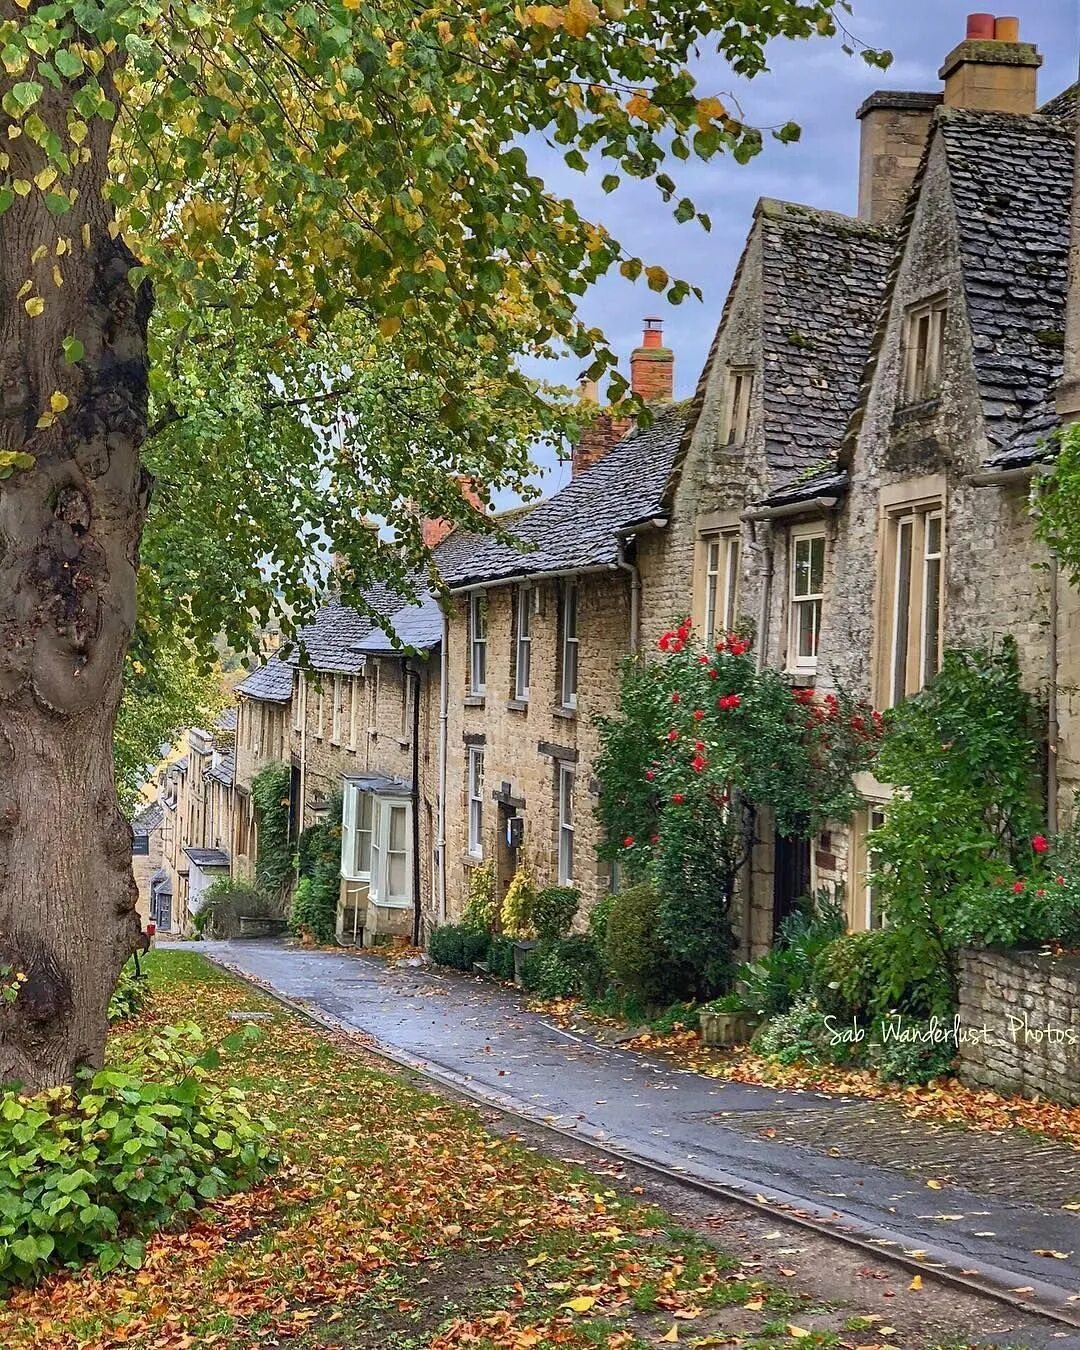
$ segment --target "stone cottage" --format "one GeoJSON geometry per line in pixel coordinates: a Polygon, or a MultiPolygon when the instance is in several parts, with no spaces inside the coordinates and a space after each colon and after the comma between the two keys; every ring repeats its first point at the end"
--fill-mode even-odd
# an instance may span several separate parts
{"type": "Polygon", "coordinates": [[[258,826],[251,799],[252,782],[261,770],[271,763],[288,763],[294,674],[289,665],[273,655],[236,686],[237,710],[234,780],[235,801],[232,852],[232,876],[239,880],[254,880],[258,842],[258,826]]]}

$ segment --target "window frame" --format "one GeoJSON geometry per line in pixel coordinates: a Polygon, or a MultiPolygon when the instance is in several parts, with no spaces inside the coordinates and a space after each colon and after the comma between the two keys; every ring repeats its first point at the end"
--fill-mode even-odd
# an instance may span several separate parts
{"type": "Polygon", "coordinates": [[[944,634],[947,533],[946,522],[947,509],[943,493],[928,493],[882,506],[882,619],[879,628],[878,704],[890,707],[919,692],[940,669],[944,634]],[[930,547],[936,531],[936,548],[930,547]]]}
{"type": "Polygon", "coordinates": [[[470,858],[483,859],[484,774],[485,768],[484,756],[485,746],[468,746],[466,758],[466,801],[467,853],[470,858]]]}
{"type": "Polygon", "coordinates": [[[816,523],[792,528],[789,535],[788,585],[787,590],[788,616],[788,643],[787,668],[792,672],[811,673],[816,671],[824,613],[825,581],[828,558],[828,535],[823,525],[816,523]],[[813,606],[811,613],[815,615],[812,625],[814,651],[812,655],[804,655],[800,652],[803,606],[813,606]],[[804,543],[809,544],[808,571],[808,588],[804,594],[796,591],[799,562],[799,546],[804,543]],[[813,590],[813,546],[819,540],[822,548],[820,591],[813,590]]]}
{"type": "Polygon", "coordinates": [[[735,630],[737,615],[741,553],[741,532],[737,529],[715,531],[701,536],[704,549],[704,619],[702,630],[706,647],[711,649],[719,637],[735,630]],[[722,613],[722,622],[716,622],[722,613]],[[715,567],[713,562],[715,550],[715,567]]]}
{"type": "Polygon", "coordinates": [[[580,613],[578,584],[571,580],[564,583],[559,618],[559,649],[560,653],[559,670],[559,690],[560,706],[563,710],[576,712],[578,705],[578,696],[580,676],[580,613]],[[572,630],[570,620],[572,615],[573,619],[572,630]],[[570,679],[572,671],[572,688],[570,679]]]}
{"type": "Polygon", "coordinates": [[[721,443],[724,447],[743,444],[747,438],[754,385],[755,369],[754,365],[730,363],[726,368],[723,421],[721,443]]]}
{"type": "Polygon", "coordinates": [[[293,714],[293,730],[298,733],[302,732],[303,728],[306,705],[306,678],[303,671],[298,671],[297,676],[293,714]]]}
{"type": "Polygon", "coordinates": [[[557,819],[557,877],[559,886],[569,886],[574,885],[575,851],[574,798],[576,783],[576,765],[560,760],[556,767],[557,819]]]}
{"type": "Polygon", "coordinates": [[[486,695],[487,652],[488,636],[486,594],[482,591],[474,591],[469,594],[469,692],[477,697],[486,695]]]}
{"type": "Polygon", "coordinates": [[[933,400],[940,391],[943,360],[945,330],[948,318],[948,297],[943,291],[907,307],[904,313],[904,333],[902,349],[902,406],[915,406],[933,400]],[[925,345],[919,327],[925,323],[925,345]]]}
{"type": "Polygon", "coordinates": [[[341,745],[342,712],[343,696],[343,677],[339,672],[333,675],[331,718],[331,742],[335,745],[341,745]]]}
{"type": "Polygon", "coordinates": [[[315,730],[315,737],[320,740],[324,738],[325,728],[325,680],[320,676],[317,681],[316,725],[315,730]]]}
{"type": "Polygon", "coordinates": [[[869,840],[871,833],[883,825],[887,814],[887,802],[867,800],[857,814],[856,823],[857,837],[856,841],[854,882],[848,916],[849,930],[853,932],[873,931],[885,927],[884,917],[879,911],[875,913],[875,888],[870,884],[874,855],[869,840]]]}
{"type": "Polygon", "coordinates": [[[531,685],[531,626],[535,603],[535,587],[523,583],[518,589],[515,598],[514,673],[514,699],[525,704],[530,701],[531,685]]]}
{"type": "Polygon", "coordinates": [[[342,845],[340,875],[344,881],[368,885],[368,899],[373,903],[390,908],[407,908],[412,902],[413,861],[411,848],[412,804],[408,798],[389,796],[362,790],[358,783],[345,782],[342,819],[342,845]],[[403,858],[404,889],[400,892],[389,892],[391,858],[403,858]],[[403,813],[404,847],[390,850],[395,811],[403,813]]]}
{"type": "Polygon", "coordinates": [[[357,751],[357,723],[360,699],[358,687],[361,676],[354,675],[349,678],[349,727],[347,748],[351,751],[357,751]]]}

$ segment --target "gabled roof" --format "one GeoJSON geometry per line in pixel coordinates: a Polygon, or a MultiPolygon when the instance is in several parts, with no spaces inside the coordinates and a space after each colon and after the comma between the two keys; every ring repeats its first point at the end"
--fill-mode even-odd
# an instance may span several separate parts
{"type": "Polygon", "coordinates": [[[217,765],[207,770],[205,777],[230,787],[235,783],[235,757],[232,753],[222,757],[217,765]]]}
{"type": "Polygon", "coordinates": [[[236,686],[235,692],[241,696],[259,701],[278,703],[288,703],[292,695],[293,675],[290,667],[275,656],[251,673],[246,679],[236,686]]]}
{"type": "Polygon", "coordinates": [[[436,550],[435,559],[445,583],[453,588],[525,575],[568,572],[612,565],[618,560],[620,533],[664,513],[664,495],[685,429],[687,405],[676,403],[658,411],[651,426],[631,432],[600,460],[572,479],[567,486],[514,520],[512,530],[517,547],[490,536],[453,534],[436,550]]]}
{"type": "Polygon", "coordinates": [[[137,835],[150,835],[161,826],[164,818],[164,810],[160,802],[155,802],[146,806],[135,815],[131,822],[133,833],[137,835]]]}
{"type": "MultiPolygon", "coordinates": [[[[299,632],[288,661],[291,666],[300,666],[305,660],[314,670],[356,675],[362,671],[365,657],[360,648],[361,642],[371,634],[377,625],[372,616],[344,605],[337,596],[332,596],[316,614],[314,621],[299,632]]],[[[363,588],[363,600],[377,614],[389,618],[412,602],[384,582],[375,582],[363,588]]]]}
{"type": "Polygon", "coordinates": [[[1029,462],[1043,453],[1045,437],[1058,425],[1053,393],[1061,376],[1073,173],[1073,134],[1061,121],[1043,114],[1017,115],[949,110],[938,114],[940,133],[945,148],[960,243],[963,277],[972,334],[974,366],[991,453],[990,462],[996,465],[1029,462]]]}
{"type": "Polygon", "coordinates": [[[443,628],[443,613],[436,597],[429,594],[416,604],[406,605],[390,617],[385,625],[376,627],[358,644],[358,651],[367,655],[403,655],[402,647],[426,653],[441,643],[443,628]],[[399,645],[395,646],[390,633],[396,636],[399,645]]]}
{"type": "Polygon", "coordinates": [[[225,708],[215,722],[213,730],[222,732],[235,731],[237,728],[238,716],[238,708],[234,705],[225,708]]]}
{"type": "Polygon", "coordinates": [[[184,846],[182,851],[192,863],[202,869],[215,868],[227,868],[229,864],[229,857],[227,853],[219,849],[184,846]]]}
{"type": "Polygon", "coordinates": [[[764,198],[756,208],[762,243],[762,328],[764,425],[767,461],[777,485],[783,485],[836,450],[854,407],[896,244],[895,233],[846,215],[764,198]]]}

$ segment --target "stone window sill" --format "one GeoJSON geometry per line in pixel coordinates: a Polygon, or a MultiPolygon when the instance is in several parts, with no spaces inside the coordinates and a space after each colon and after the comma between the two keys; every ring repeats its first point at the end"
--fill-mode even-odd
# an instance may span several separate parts
{"type": "Polygon", "coordinates": [[[940,408],[941,401],[938,395],[933,398],[910,404],[899,406],[894,410],[892,425],[896,428],[926,420],[936,415],[940,408]]]}
{"type": "Polygon", "coordinates": [[[515,712],[528,713],[529,704],[527,700],[512,699],[507,702],[506,706],[509,711],[515,712]]]}
{"type": "Polygon", "coordinates": [[[485,695],[467,695],[463,701],[463,706],[471,708],[481,708],[485,706],[486,700],[485,695]]]}
{"type": "Polygon", "coordinates": [[[553,709],[553,715],[560,718],[570,721],[576,721],[578,714],[577,709],[565,707],[560,704],[553,709]]]}

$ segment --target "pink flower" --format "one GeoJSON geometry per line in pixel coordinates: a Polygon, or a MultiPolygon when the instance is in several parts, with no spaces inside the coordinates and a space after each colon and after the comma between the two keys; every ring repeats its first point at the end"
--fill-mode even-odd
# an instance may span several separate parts
{"type": "Polygon", "coordinates": [[[695,721],[701,721],[705,716],[705,712],[701,709],[695,709],[692,715],[695,721]]]}
{"type": "Polygon", "coordinates": [[[685,800],[684,794],[678,792],[673,794],[672,795],[671,800],[673,804],[682,804],[685,800]]]}
{"type": "Polygon", "coordinates": [[[1058,876],[1054,879],[1057,885],[1065,885],[1065,878],[1062,876],[1058,876]]]}
{"type": "Polygon", "coordinates": [[[1049,848],[1049,843],[1046,837],[1041,834],[1036,834],[1031,841],[1031,845],[1034,851],[1038,854],[1043,854],[1047,852],[1049,848]]]}
{"type": "Polygon", "coordinates": [[[635,841],[633,836],[628,835],[624,839],[623,844],[625,848],[633,848],[635,841]]]}
{"type": "Polygon", "coordinates": [[[1014,893],[1019,894],[1023,893],[1025,889],[1025,882],[1021,880],[1017,880],[1012,887],[1014,893]]]}
{"type": "Polygon", "coordinates": [[[679,738],[679,733],[677,729],[671,728],[667,734],[667,740],[670,742],[676,742],[679,738]]]}
{"type": "Polygon", "coordinates": [[[654,834],[650,836],[650,844],[654,845],[658,844],[659,840],[659,834],[654,834]]]}

